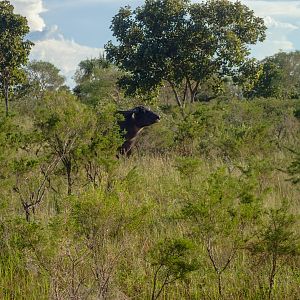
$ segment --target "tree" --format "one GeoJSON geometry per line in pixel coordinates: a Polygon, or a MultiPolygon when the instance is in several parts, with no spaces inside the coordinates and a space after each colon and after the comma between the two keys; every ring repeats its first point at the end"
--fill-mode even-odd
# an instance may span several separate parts
{"type": "Polygon", "coordinates": [[[24,79],[24,73],[21,66],[26,64],[33,43],[28,40],[24,40],[25,36],[29,31],[26,18],[14,13],[14,8],[9,1],[1,1],[0,4],[0,87],[5,100],[6,114],[7,116],[9,112],[9,93],[12,86],[20,82],[24,79]]]}
{"type": "Polygon", "coordinates": [[[199,267],[196,261],[191,261],[189,256],[191,253],[192,245],[190,241],[182,238],[175,239],[165,239],[157,244],[151,249],[150,254],[150,261],[154,271],[153,280],[153,284],[152,291],[151,300],[155,300],[159,298],[164,288],[168,285],[170,285],[178,280],[182,280],[190,273],[195,270],[199,267]]]}
{"type": "Polygon", "coordinates": [[[105,59],[106,58],[94,58],[85,60],[80,62],[79,67],[75,75],[76,87],[74,88],[74,92],[79,98],[83,102],[87,104],[92,106],[96,106],[100,102],[104,100],[113,100],[114,102],[118,102],[120,95],[120,91],[116,86],[116,82],[121,73],[118,69],[105,59]]]}
{"type": "Polygon", "coordinates": [[[188,200],[182,210],[183,217],[191,223],[191,233],[196,239],[200,239],[200,244],[203,244],[209,260],[217,279],[219,298],[223,298],[223,276],[235,259],[239,250],[244,247],[252,235],[251,229],[254,225],[260,213],[261,200],[254,195],[255,187],[251,181],[240,178],[236,178],[231,175],[226,174],[226,170],[222,168],[211,174],[204,183],[201,193],[196,199],[188,200]]]}
{"type": "Polygon", "coordinates": [[[272,62],[281,70],[282,74],[280,83],[281,89],[281,97],[284,98],[300,99],[300,51],[297,51],[289,53],[284,52],[280,52],[269,58],[267,60],[272,62]]]}
{"type": "Polygon", "coordinates": [[[17,88],[15,94],[18,101],[16,104],[15,109],[17,109],[20,114],[24,114],[30,116],[33,114],[36,107],[46,94],[47,91],[67,90],[69,89],[65,84],[65,78],[60,74],[60,70],[51,63],[44,61],[34,61],[29,62],[24,69],[26,77],[25,82],[17,88]]]}
{"type": "Polygon", "coordinates": [[[253,11],[238,1],[233,3],[227,0],[210,0],[206,2],[193,4],[188,0],[146,0],[144,5],[133,11],[127,6],[120,9],[118,14],[114,16],[111,27],[113,33],[119,45],[114,45],[110,40],[105,46],[108,59],[127,72],[120,78],[119,83],[121,87],[125,88],[127,94],[133,94],[149,92],[153,91],[164,84],[168,84],[172,89],[178,105],[182,107],[188,102],[194,102],[196,94],[200,89],[202,83],[213,76],[222,77],[226,75],[236,75],[240,69],[249,61],[248,56],[250,52],[247,45],[264,40],[266,28],[262,19],[254,16],[253,11]]]}
{"type": "Polygon", "coordinates": [[[281,265],[285,263],[288,258],[299,256],[300,243],[299,245],[300,238],[295,228],[297,224],[297,220],[300,217],[289,213],[289,206],[286,200],[284,200],[280,207],[266,211],[267,217],[264,221],[256,239],[252,243],[249,248],[252,254],[261,258],[265,263],[269,263],[270,267],[268,278],[268,299],[272,299],[272,293],[275,282],[275,277],[281,265]]]}
{"type": "MultiPolygon", "coordinates": [[[[15,184],[13,189],[18,195],[28,223],[31,219],[31,216],[35,214],[37,208],[42,202],[45,197],[47,190],[47,184],[59,161],[58,157],[52,155],[50,158],[45,155],[44,151],[37,151],[31,155],[24,151],[23,156],[19,159],[15,159],[13,162],[13,173],[15,176],[15,184]]],[[[35,146],[34,143],[31,143],[32,146],[35,146]]]]}
{"type": "Polygon", "coordinates": [[[283,88],[282,84],[283,74],[282,69],[271,60],[273,59],[267,59],[261,62],[262,70],[258,80],[250,91],[247,93],[249,97],[266,97],[264,98],[273,97],[280,97],[281,92],[283,88]]]}
{"type": "Polygon", "coordinates": [[[27,77],[28,81],[28,85],[33,87],[38,91],[42,93],[48,90],[52,91],[56,91],[64,86],[65,82],[65,77],[59,74],[60,70],[51,63],[44,61],[34,61],[29,62],[25,70],[27,77]]]}
{"type": "Polygon", "coordinates": [[[266,58],[259,63],[262,69],[259,78],[252,88],[248,91],[247,96],[254,97],[273,97],[285,99],[298,99],[300,96],[300,51],[296,51],[290,53],[280,52],[272,56],[266,58]]]}
{"type": "Polygon", "coordinates": [[[44,97],[42,102],[38,106],[35,118],[35,124],[41,133],[46,144],[45,147],[49,147],[52,154],[58,157],[62,164],[66,178],[68,195],[72,195],[72,190],[75,179],[75,175],[79,172],[78,159],[79,161],[78,154],[81,148],[90,141],[95,122],[95,118],[88,109],[88,108],[76,100],[76,99],[71,93],[63,91],[59,91],[54,93],[49,93],[44,97]]]}
{"type": "Polygon", "coordinates": [[[96,120],[94,128],[89,128],[91,135],[90,141],[83,144],[78,155],[80,158],[81,162],[84,167],[87,179],[95,187],[97,187],[104,183],[102,179],[106,178],[106,185],[108,190],[111,186],[113,181],[115,168],[118,164],[116,157],[118,150],[123,143],[123,139],[120,134],[120,128],[118,124],[119,114],[115,114],[116,108],[114,104],[104,103],[101,106],[100,104],[92,111],[95,112],[94,119],[96,120]]]}

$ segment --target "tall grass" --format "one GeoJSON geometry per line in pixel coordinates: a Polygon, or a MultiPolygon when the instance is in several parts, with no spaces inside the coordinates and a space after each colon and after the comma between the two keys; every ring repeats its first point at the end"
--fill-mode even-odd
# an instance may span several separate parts
{"type": "Polygon", "coordinates": [[[87,182],[83,169],[77,172],[72,195],[66,195],[66,184],[60,167],[52,176],[43,201],[37,206],[30,222],[26,222],[20,199],[14,189],[14,176],[7,176],[1,181],[0,230],[0,299],[154,299],[157,294],[162,299],[300,299],[299,216],[299,186],[289,181],[290,176],[284,171],[294,158],[290,150],[299,147],[299,123],[293,116],[292,104],[271,101],[269,105],[263,100],[258,102],[222,103],[199,106],[191,116],[183,120],[174,118],[174,122],[162,123],[147,132],[141,139],[136,152],[130,159],[120,159],[115,167],[102,170],[98,186],[87,182]],[[201,131],[192,131],[185,136],[183,123],[187,126],[200,125],[194,121],[201,116],[201,131]],[[272,232],[271,214],[278,211],[278,222],[272,232]],[[271,281],[270,276],[276,255],[276,271],[271,281]]]}

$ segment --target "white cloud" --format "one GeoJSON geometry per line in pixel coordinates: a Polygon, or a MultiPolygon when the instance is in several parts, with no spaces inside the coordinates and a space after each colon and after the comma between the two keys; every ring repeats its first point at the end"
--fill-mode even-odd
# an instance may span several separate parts
{"type": "Polygon", "coordinates": [[[259,16],[265,17],[266,16],[283,16],[287,17],[296,18],[300,17],[300,1],[289,1],[291,0],[283,1],[277,1],[271,0],[273,1],[253,0],[243,0],[242,2],[248,6],[255,11],[255,13],[259,16]]]}
{"type": "Polygon", "coordinates": [[[252,53],[256,58],[261,59],[267,56],[270,56],[280,51],[293,51],[296,47],[291,38],[296,35],[300,24],[297,23],[300,17],[300,1],[295,1],[289,0],[285,1],[263,0],[242,0],[243,3],[252,9],[257,16],[263,17],[268,30],[266,31],[267,37],[265,41],[252,47],[253,51],[252,53]]]}
{"type": "MultiPolygon", "coordinates": [[[[272,55],[281,50],[284,51],[291,51],[296,49],[300,45],[295,38],[299,33],[300,23],[300,0],[283,0],[279,1],[273,0],[241,0],[241,2],[253,10],[255,15],[264,18],[265,23],[268,28],[266,32],[267,37],[265,41],[251,47],[253,56],[259,59],[272,55]]],[[[201,2],[205,0],[192,0],[192,2],[201,2]]],[[[237,0],[230,0],[233,2],[237,0]]]]}
{"type": "Polygon", "coordinates": [[[59,39],[57,40],[63,39],[63,35],[60,31],[57,25],[54,25],[50,27],[46,26],[42,31],[36,31],[29,33],[28,38],[33,41],[38,41],[50,39],[59,39]]]}
{"type": "Polygon", "coordinates": [[[45,11],[42,0],[11,0],[11,4],[13,4],[15,8],[16,13],[18,13],[26,17],[31,31],[41,31],[45,28],[45,23],[40,14],[45,11]]]}
{"type": "Polygon", "coordinates": [[[100,53],[103,53],[103,49],[90,47],[79,44],[72,40],[65,39],[62,33],[61,34],[57,25],[46,27],[44,20],[41,18],[40,14],[45,11],[42,0],[11,0],[11,2],[14,6],[16,12],[26,17],[27,17],[31,31],[28,38],[36,43],[35,44],[31,51],[30,58],[31,59],[47,61],[52,63],[60,69],[62,74],[66,77],[68,86],[74,86],[74,82],[72,78],[78,66],[79,62],[87,58],[98,57],[100,53]]]}
{"type": "Polygon", "coordinates": [[[139,4],[137,5],[142,5],[144,1],[142,0],[51,0],[51,4],[49,0],[49,5],[56,8],[60,7],[64,7],[73,6],[71,7],[85,5],[97,4],[116,3],[120,5],[121,6],[125,5],[129,5],[134,4],[134,5],[139,4]]]}
{"type": "Polygon", "coordinates": [[[284,51],[287,52],[295,50],[294,44],[290,41],[284,38],[275,40],[271,39],[273,38],[269,38],[262,43],[251,47],[252,51],[252,56],[260,60],[268,56],[271,56],[280,51],[284,51]]]}
{"type": "MultiPolygon", "coordinates": [[[[93,48],[79,44],[74,41],[65,38],[56,25],[47,27],[41,15],[45,10],[45,6],[52,10],[58,10],[63,6],[88,5],[94,3],[109,3],[113,2],[118,3],[122,6],[128,4],[136,4],[140,5],[145,1],[139,0],[10,0],[15,7],[16,12],[21,14],[27,17],[31,31],[29,38],[35,42],[30,58],[33,59],[49,61],[58,67],[66,78],[69,85],[73,86],[72,77],[80,61],[84,59],[98,56],[104,50],[99,48],[93,48]]],[[[300,25],[299,21],[300,17],[300,1],[293,1],[289,0],[285,1],[263,0],[240,0],[246,5],[253,9],[256,15],[263,17],[268,27],[266,41],[253,47],[253,55],[259,59],[272,55],[280,50],[286,51],[295,50],[295,45],[291,42],[291,37],[298,33],[300,25]]],[[[203,0],[192,0],[192,2],[199,2],[203,0]]],[[[294,39],[295,43],[299,43],[294,39]]]]}
{"type": "Polygon", "coordinates": [[[285,22],[281,22],[277,21],[273,18],[270,16],[266,16],[264,19],[265,24],[269,29],[273,28],[277,29],[281,29],[289,31],[290,30],[295,30],[299,28],[299,27],[293,24],[285,22]]]}
{"type": "Polygon", "coordinates": [[[97,48],[93,48],[81,45],[73,41],[64,39],[62,36],[60,39],[49,38],[44,40],[36,41],[34,46],[31,52],[30,58],[38,60],[48,61],[52,63],[60,69],[62,74],[67,78],[67,84],[72,87],[74,86],[74,81],[71,79],[75,72],[80,61],[85,59],[94,57],[98,57],[100,53],[103,53],[103,49],[97,48]]]}

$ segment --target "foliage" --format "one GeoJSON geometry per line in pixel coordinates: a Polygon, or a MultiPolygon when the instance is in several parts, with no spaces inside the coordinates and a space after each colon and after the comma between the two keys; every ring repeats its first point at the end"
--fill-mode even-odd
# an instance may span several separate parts
{"type": "Polygon", "coordinates": [[[82,102],[91,106],[95,107],[99,103],[107,102],[107,100],[117,103],[121,101],[122,96],[121,93],[116,86],[116,82],[121,73],[119,70],[105,59],[106,58],[101,58],[86,59],[88,60],[81,61],[75,75],[76,87],[74,88],[74,92],[79,98],[82,102]]]}
{"type": "Polygon", "coordinates": [[[42,61],[32,61],[26,65],[26,72],[28,80],[28,85],[31,87],[36,87],[37,91],[44,92],[47,90],[53,91],[57,90],[63,86],[65,82],[65,78],[59,74],[60,70],[52,64],[48,62],[42,61]]]}
{"type": "Polygon", "coordinates": [[[11,157],[11,156],[20,145],[23,139],[22,137],[23,137],[20,126],[17,125],[14,118],[10,117],[6,118],[0,119],[0,146],[1,152],[0,157],[1,171],[0,175],[2,179],[5,177],[5,170],[4,166],[7,165],[11,157]]]}
{"type": "MultiPolygon", "coordinates": [[[[291,247],[297,246],[298,227],[295,222],[298,215],[297,204],[298,198],[297,187],[286,181],[287,176],[281,172],[291,161],[291,151],[268,141],[274,140],[276,131],[280,133],[279,143],[296,149],[299,123],[294,114],[296,103],[289,100],[282,102],[276,99],[201,103],[194,104],[190,119],[198,121],[199,131],[187,131],[187,140],[177,140],[161,153],[149,151],[146,143],[136,157],[118,161],[114,158],[119,139],[115,106],[104,104],[91,110],[66,92],[48,92],[33,112],[34,122],[24,122],[24,115],[5,118],[1,124],[0,147],[4,157],[1,164],[1,211],[0,230],[1,297],[50,298],[108,298],[117,299],[121,297],[186,299],[212,297],[252,299],[267,297],[271,266],[271,248],[265,238],[273,220],[292,239],[285,240],[281,236],[280,245],[291,247]],[[74,132],[77,136],[68,155],[72,160],[72,195],[66,197],[67,184],[65,168],[59,155],[55,152],[56,136],[65,143],[70,137],[69,132],[74,132]],[[44,172],[53,158],[58,158],[58,163],[46,179],[44,198],[38,203],[33,202],[34,208],[27,223],[20,196],[35,194],[45,177],[44,172]],[[280,201],[284,197],[290,197],[291,213],[287,211],[284,217],[271,218],[270,207],[273,200],[280,201]],[[262,128],[266,128],[252,136],[250,130],[232,149],[226,141],[234,141],[241,128],[262,128]],[[88,176],[85,168],[91,164],[97,172],[95,183],[88,176]],[[187,153],[182,152],[181,142],[195,143],[196,147],[187,153]],[[220,154],[225,152],[231,157],[229,162],[220,154]],[[262,252],[253,252],[255,246],[262,252]],[[284,218],[292,223],[283,223],[284,218]]],[[[298,257],[295,252],[279,256],[272,295],[279,298],[297,295],[298,283],[297,271],[298,257]]],[[[161,129],[176,134],[183,118],[178,108],[161,108],[167,121],[160,123],[161,129]]],[[[144,142],[153,134],[150,128],[144,137],[144,142]]],[[[184,139],[184,129],[179,133],[184,139]]]]}
{"type": "Polygon", "coordinates": [[[178,120],[178,123],[175,136],[175,142],[177,145],[179,151],[183,154],[190,155],[194,152],[197,147],[199,142],[205,133],[206,131],[206,125],[208,125],[210,121],[210,113],[204,105],[203,106],[199,106],[196,110],[188,113],[181,119],[178,120]]]}
{"type": "Polygon", "coordinates": [[[190,186],[192,186],[192,180],[199,171],[200,165],[201,167],[201,162],[200,160],[196,158],[186,157],[178,157],[176,160],[176,164],[175,166],[176,168],[180,173],[183,177],[188,178],[190,186]]]}
{"type": "Polygon", "coordinates": [[[296,119],[293,115],[293,108],[296,103],[288,102],[284,102],[274,99],[254,99],[251,101],[243,101],[233,100],[226,102],[213,102],[209,104],[203,103],[196,104],[186,113],[184,117],[176,116],[177,124],[172,125],[175,133],[173,146],[177,151],[183,155],[197,155],[200,153],[208,157],[218,157],[228,161],[232,160],[239,157],[250,157],[259,153],[268,153],[272,147],[283,147],[291,142],[289,141],[297,136],[299,128],[296,119]],[[290,128],[285,128],[284,124],[289,124],[290,128]]]}
{"type": "Polygon", "coordinates": [[[282,262],[287,258],[299,255],[300,253],[300,236],[295,231],[294,227],[296,224],[296,217],[288,212],[289,208],[288,202],[285,200],[280,208],[270,209],[266,212],[267,216],[263,223],[261,228],[258,233],[257,239],[253,241],[251,246],[249,248],[253,255],[262,257],[265,262],[269,262],[270,268],[268,281],[269,285],[268,290],[268,298],[271,299],[273,289],[275,282],[275,277],[282,262]]]}
{"type": "Polygon", "coordinates": [[[34,44],[28,40],[24,40],[26,35],[29,31],[26,18],[13,12],[14,8],[9,1],[1,1],[0,4],[0,72],[0,86],[4,100],[5,98],[6,115],[8,115],[9,110],[8,106],[9,94],[13,86],[21,82],[24,78],[24,73],[21,67],[26,64],[29,54],[31,46],[34,44]]]}
{"type": "Polygon", "coordinates": [[[50,93],[45,97],[43,102],[39,104],[35,119],[35,123],[38,129],[40,130],[44,140],[47,144],[46,147],[50,147],[53,156],[57,156],[63,164],[67,181],[67,187],[68,195],[72,194],[72,187],[75,181],[74,177],[78,171],[77,160],[77,154],[80,148],[91,139],[92,131],[91,129],[95,126],[95,120],[89,110],[79,102],[78,102],[74,96],[67,92],[58,92],[53,95],[50,93]],[[77,122],[79,118],[81,122],[77,122]]]}
{"type": "Polygon", "coordinates": [[[287,169],[288,174],[291,176],[289,179],[292,183],[296,184],[300,182],[300,153],[293,151],[292,151],[294,154],[294,159],[290,164],[287,169]]]}
{"type": "Polygon", "coordinates": [[[13,107],[18,113],[24,116],[30,116],[30,118],[34,118],[34,112],[37,107],[39,102],[43,101],[44,96],[49,92],[53,92],[61,90],[68,90],[68,88],[65,84],[65,78],[60,74],[60,70],[53,65],[49,62],[41,61],[34,61],[36,60],[30,62],[25,66],[24,70],[26,78],[25,82],[18,86],[15,90],[15,96],[16,100],[13,107]]]}
{"type": "Polygon", "coordinates": [[[248,96],[266,97],[275,97],[283,99],[299,99],[300,95],[300,84],[299,80],[300,70],[299,66],[300,58],[300,51],[295,51],[290,53],[280,52],[272,56],[266,58],[261,61],[262,71],[258,81],[257,81],[252,90],[249,91],[248,96]]]}
{"type": "Polygon", "coordinates": [[[249,91],[247,96],[252,97],[266,97],[264,98],[273,97],[282,97],[283,81],[283,70],[271,59],[265,59],[262,63],[262,71],[258,81],[255,84],[251,90],[249,91]]]}
{"type": "MultiPolygon", "coordinates": [[[[117,46],[107,45],[124,57],[121,71],[104,58],[88,59],[80,63],[76,76],[75,96],[66,88],[57,68],[47,62],[32,62],[27,66],[28,84],[18,85],[15,80],[9,91],[20,101],[15,101],[10,115],[0,119],[0,299],[7,299],[232,299],[299,298],[299,188],[296,184],[299,180],[299,100],[294,99],[297,95],[297,53],[275,55],[276,60],[267,59],[265,64],[248,59],[248,45],[264,38],[264,24],[239,2],[211,1],[195,4],[182,0],[149,1],[134,11],[124,7],[114,19],[113,27],[117,36],[126,39],[117,46]],[[138,139],[136,155],[127,159],[116,159],[117,150],[121,143],[117,108],[139,104],[145,100],[159,111],[162,120],[157,126],[146,128],[138,139]],[[137,79],[137,85],[129,85],[127,91],[144,92],[133,99],[124,99],[116,85],[116,77],[125,75],[137,79]],[[179,107],[169,94],[176,90],[186,93],[185,100],[177,93],[179,104],[196,101],[187,107],[179,107]],[[288,94],[280,82],[285,78],[287,86],[294,93],[288,94]],[[165,88],[161,94],[153,90],[163,84],[165,88]],[[255,98],[255,94],[265,97],[273,95],[277,98],[255,98]],[[242,98],[243,93],[252,97],[250,101],[242,98]]],[[[12,10],[7,1],[2,1],[0,16],[12,10]]],[[[26,29],[25,20],[16,19],[26,29]]],[[[16,46],[21,41],[16,34],[16,46]]]]}
{"type": "MultiPolygon", "coordinates": [[[[113,104],[99,104],[96,108],[94,116],[96,120],[95,127],[93,128],[91,138],[89,142],[82,145],[77,153],[84,166],[87,178],[94,186],[98,186],[103,180],[107,182],[107,186],[109,187],[113,178],[115,169],[118,164],[116,160],[116,154],[123,141],[121,137],[119,127],[117,123],[118,119],[118,115],[115,113],[116,109],[113,104]]],[[[89,128],[90,132],[91,128],[89,128]]]]}
{"type": "Polygon", "coordinates": [[[183,239],[176,239],[172,240],[165,240],[157,244],[150,252],[151,265],[154,269],[153,287],[151,299],[158,299],[162,292],[165,287],[173,283],[177,280],[182,280],[191,272],[197,270],[197,263],[193,262],[189,259],[188,255],[192,247],[191,243],[187,240],[183,239]],[[161,282],[160,286],[157,285],[160,280],[161,282]]]}
{"type": "Polygon", "coordinates": [[[250,182],[227,175],[224,169],[220,169],[210,175],[202,185],[202,189],[198,193],[197,198],[189,199],[184,206],[182,212],[184,217],[190,221],[193,229],[193,235],[200,239],[204,245],[209,259],[216,274],[218,282],[218,289],[219,295],[221,298],[223,293],[222,276],[236,257],[238,250],[246,245],[251,236],[251,229],[259,217],[261,208],[261,204],[260,199],[256,198],[254,186],[250,182]]]}
{"type": "Polygon", "coordinates": [[[278,68],[282,70],[282,79],[280,83],[282,89],[281,94],[281,98],[299,99],[300,95],[300,80],[299,82],[300,69],[299,65],[300,59],[300,51],[289,52],[291,53],[280,52],[269,58],[268,59],[274,63],[278,68]]]}
{"type": "Polygon", "coordinates": [[[262,19],[254,16],[253,11],[239,2],[232,3],[226,0],[218,1],[209,1],[201,3],[192,4],[187,0],[160,0],[158,1],[146,1],[144,5],[132,11],[129,7],[120,8],[119,13],[113,18],[111,29],[119,44],[115,46],[111,41],[106,45],[107,57],[119,67],[127,73],[120,78],[119,84],[126,89],[127,94],[146,93],[160,87],[164,81],[168,83],[173,91],[179,106],[183,106],[187,100],[193,102],[198,91],[204,81],[214,76],[234,75],[239,69],[247,64],[249,51],[247,44],[254,44],[258,41],[262,41],[265,37],[265,27],[262,19]],[[184,91],[183,96],[180,95],[178,88],[184,91]]]}

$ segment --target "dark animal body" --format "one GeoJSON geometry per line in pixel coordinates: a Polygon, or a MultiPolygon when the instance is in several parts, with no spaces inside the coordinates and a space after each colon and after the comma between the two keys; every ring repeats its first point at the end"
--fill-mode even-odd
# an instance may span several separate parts
{"type": "Polygon", "coordinates": [[[125,141],[119,150],[119,153],[128,157],[131,155],[132,147],[134,146],[136,139],[138,135],[144,127],[149,126],[159,121],[160,119],[159,115],[156,114],[150,110],[142,106],[138,106],[130,110],[124,111],[118,111],[118,113],[124,116],[124,120],[118,122],[121,131],[124,136],[125,141]]]}

